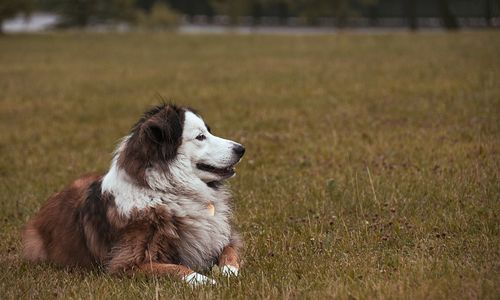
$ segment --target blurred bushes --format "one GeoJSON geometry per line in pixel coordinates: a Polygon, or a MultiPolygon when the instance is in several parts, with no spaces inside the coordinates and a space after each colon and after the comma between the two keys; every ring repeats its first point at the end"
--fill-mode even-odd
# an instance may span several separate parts
{"type": "Polygon", "coordinates": [[[156,30],[161,29],[169,29],[177,27],[180,23],[181,19],[178,13],[170,8],[162,2],[155,2],[151,9],[149,13],[139,9],[136,13],[135,23],[138,27],[143,28],[156,30]]]}

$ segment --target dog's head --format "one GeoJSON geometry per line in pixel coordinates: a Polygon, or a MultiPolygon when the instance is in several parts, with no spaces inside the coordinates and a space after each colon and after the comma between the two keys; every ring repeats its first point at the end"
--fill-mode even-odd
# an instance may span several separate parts
{"type": "Polygon", "coordinates": [[[160,105],[148,111],[144,115],[134,127],[119,155],[118,162],[125,171],[140,184],[147,185],[146,174],[147,170],[157,170],[169,173],[170,177],[181,176],[186,180],[195,177],[208,184],[222,181],[235,175],[234,166],[240,161],[246,149],[239,143],[218,137],[212,134],[210,129],[199,115],[193,110],[172,105],[160,105]],[[175,169],[171,167],[175,164],[175,169]]]}
{"type": "Polygon", "coordinates": [[[240,161],[246,149],[239,143],[218,137],[212,134],[210,129],[200,116],[191,111],[185,111],[182,137],[182,141],[177,154],[184,159],[190,162],[192,168],[199,178],[206,182],[218,181],[232,177],[235,173],[234,166],[240,161]]]}

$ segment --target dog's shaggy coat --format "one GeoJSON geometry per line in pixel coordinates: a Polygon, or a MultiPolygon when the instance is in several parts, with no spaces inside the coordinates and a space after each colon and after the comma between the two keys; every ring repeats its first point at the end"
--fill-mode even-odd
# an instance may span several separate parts
{"type": "Polygon", "coordinates": [[[192,110],[171,105],[162,105],[147,111],[118,146],[109,171],[104,175],[87,175],[75,181],[64,190],[51,196],[36,215],[27,224],[23,232],[24,257],[31,261],[50,261],[63,265],[77,265],[87,267],[101,265],[110,273],[132,272],[137,271],[172,275],[185,278],[197,270],[205,270],[217,263],[221,266],[230,266],[233,271],[239,268],[238,250],[241,245],[240,238],[231,225],[230,195],[223,185],[223,181],[234,174],[233,166],[239,161],[245,150],[240,144],[213,136],[203,120],[192,110]]]}

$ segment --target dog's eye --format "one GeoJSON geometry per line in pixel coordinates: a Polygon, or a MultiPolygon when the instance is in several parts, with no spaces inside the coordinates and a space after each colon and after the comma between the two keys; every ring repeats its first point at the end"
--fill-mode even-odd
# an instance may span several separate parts
{"type": "Polygon", "coordinates": [[[205,138],[207,137],[203,134],[201,134],[197,136],[196,139],[200,141],[207,139],[205,138]]]}

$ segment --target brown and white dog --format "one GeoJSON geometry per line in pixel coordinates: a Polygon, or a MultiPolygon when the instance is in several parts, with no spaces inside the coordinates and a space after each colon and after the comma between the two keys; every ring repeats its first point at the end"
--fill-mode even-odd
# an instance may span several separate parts
{"type": "Polygon", "coordinates": [[[238,275],[240,238],[231,225],[230,195],[223,182],[235,174],[234,168],[245,152],[243,145],[212,135],[210,129],[198,114],[192,110],[171,105],[161,105],[147,111],[118,146],[108,172],[104,175],[90,175],[79,178],[64,190],[51,196],[36,215],[30,220],[23,231],[23,256],[31,262],[50,261],[61,265],[102,266],[111,274],[136,272],[173,276],[194,284],[215,282],[211,279],[194,271],[205,271],[215,264],[219,264],[224,275],[238,275]]]}

